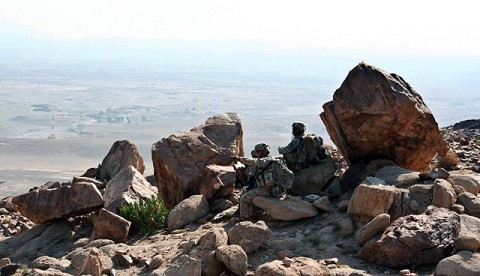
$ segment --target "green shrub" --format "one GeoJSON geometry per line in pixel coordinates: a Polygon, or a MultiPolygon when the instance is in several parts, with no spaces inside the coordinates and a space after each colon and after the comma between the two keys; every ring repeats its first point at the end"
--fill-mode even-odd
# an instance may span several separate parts
{"type": "Polygon", "coordinates": [[[166,207],[160,195],[158,195],[148,199],[142,199],[138,202],[127,204],[121,207],[120,211],[120,215],[131,222],[130,233],[132,235],[136,235],[151,234],[157,230],[165,227],[167,222],[169,211],[166,207]]]}

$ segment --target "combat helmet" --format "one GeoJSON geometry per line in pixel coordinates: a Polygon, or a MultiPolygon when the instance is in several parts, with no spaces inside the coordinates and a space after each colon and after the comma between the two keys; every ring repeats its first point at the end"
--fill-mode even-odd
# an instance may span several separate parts
{"type": "Polygon", "coordinates": [[[266,152],[270,153],[270,149],[268,145],[269,144],[263,143],[259,143],[255,145],[254,150],[257,151],[268,151],[266,152]]]}
{"type": "Polygon", "coordinates": [[[295,122],[292,124],[292,128],[296,128],[302,131],[303,132],[305,132],[306,128],[305,124],[302,122],[295,122]]]}

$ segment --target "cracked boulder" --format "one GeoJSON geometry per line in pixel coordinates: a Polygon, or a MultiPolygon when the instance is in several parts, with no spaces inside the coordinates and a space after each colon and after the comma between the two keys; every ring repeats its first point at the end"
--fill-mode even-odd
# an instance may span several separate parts
{"type": "Polygon", "coordinates": [[[333,100],[324,104],[321,117],[332,140],[341,152],[347,162],[352,164],[360,160],[389,159],[393,161],[401,167],[413,170],[421,170],[426,169],[437,152],[442,156],[447,153],[447,147],[433,115],[419,94],[400,76],[396,74],[392,74],[370,65],[362,62],[350,71],[340,88],[336,90],[333,96],[333,100]]]}
{"type": "Polygon", "coordinates": [[[217,182],[210,180],[206,168],[207,166],[212,165],[229,166],[233,155],[244,156],[243,145],[243,133],[241,119],[237,113],[224,113],[208,118],[204,124],[196,127],[188,131],[172,135],[159,141],[152,145],[152,158],[155,177],[158,189],[167,207],[171,208],[184,199],[196,194],[204,194],[203,191],[208,191],[207,197],[212,196],[214,187],[210,187],[217,182]]]}

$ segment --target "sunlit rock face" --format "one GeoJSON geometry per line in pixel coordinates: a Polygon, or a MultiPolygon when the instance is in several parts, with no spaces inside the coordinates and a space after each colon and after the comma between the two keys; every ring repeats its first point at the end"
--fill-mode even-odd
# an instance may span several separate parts
{"type": "Polygon", "coordinates": [[[323,105],[324,112],[320,115],[332,140],[341,151],[349,164],[361,159],[390,159],[402,167],[414,170],[424,170],[438,151],[441,156],[447,153],[446,143],[440,131],[433,115],[420,96],[403,78],[362,62],[351,70],[339,89],[334,93],[333,100],[323,105]]]}
{"type": "MultiPolygon", "coordinates": [[[[240,117],[235,113],[225,113],[208,118],[205,124],[196,127],[188,131],[172,135],[159,141],[152,146],[152,159],[154,168],[154,172],[158,189],[167,207],[171,208],[184,199],[195,194],[200,194],[204,191],[212,191],[208,186],[216,186],[217,181],[208,178],[208,173],[207,166],[215,164],[222,166],[226,166],[230,165],[232,155],[238,155],[243,156],[243,131],[240,117]]],[[[211,196],[212,192],[208,192],[207,196],[211,196]]]]}

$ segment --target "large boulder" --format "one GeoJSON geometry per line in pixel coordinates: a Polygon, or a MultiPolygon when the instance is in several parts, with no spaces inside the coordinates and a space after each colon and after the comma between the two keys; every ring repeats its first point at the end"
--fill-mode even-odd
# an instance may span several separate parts
{"type": "Polygon", "coordinates": [[[56,188],[50,188],[34,190],[27,193],[12,198],[12,202],[17,205],[20,212],[24,216],[28,218],[35,223],[41,224],[56,220],[64,219],[80,215],[87,214],[94,210],[99,209],[104,203],[103,199],[99,191],[93,183],[84,183],[80,182],[67,185],[62,185],[56,188]]]}
{"type": "Polygon", "coordinates": [[[115,214],[105,209],[102,209],[99,214],[95,222],[94,229],[92,233],[91,240],[102,239],[108,239],[112,240],[117,243],[123,243],[127,241],[128,234],[131,224],[131,222],[118,215],[115,214]]]}
{"type": "Polygon", "coordinates": [[[139,171],[132,166],[128,166],[119,172],[107,183],[104,194],[105,208],[106,209],[116,214],[120,214],[120,208],[124,205],[140,201],[140,199],[148,199],[157,195],[157,188],[151,185],[139,171]]]}
{"type": "Polygon", "coordinates": [[[192,195],[202,193],[202,191],[208,191],[207,196],[211,194],[211,188],[204,188],[212,185],[212,181],[207,176],[207,171],[204,169],[209,165],[215,164],[223,166],[229,166],[233,155],[244,156],[243,145],[243,131],[241,123],[241,118],[235,113],[225,113],[207,119],[206,123],[190,130],[182,133],[172,135],[159,141],[152,145],[152,158],[155,177],[159,191],[167,207],[171,208],[184,199],[192,195]]]}
{"type": "Polygon", "coordinates": [[[475,217],[463,214],[460,214],[460,222],[459,235],[457,239],[455,240],[454,244],[456,251],[468,250],[474,252],[480,249],[480,219],[475,217]]]}
{"type": "Polygon", "coordinates": [[[389,159],[402,167],[414,170],[422,170],[427,167],[437,152],[441,155],[445,155],[447,151],[446,143],[431,112],[426,105],[421,97],[403,78],[362,62],[351,70],[339,89],[334,93],[333,100],[323,105],[324,112],[320,115],[332,140],[342,153],[349,164],[362,159],[389,159]]]}
{"type": "Polygon", "coordinates": [[[97,169],[97,173],[96,178],[105,182],[109,181],[119,172],[126,168],[132,166],[142,174],[143,174],[145,170],[144,161],[142,157],[139,153],[137,148],[134,144],[129,141],[125,140],[119,140],[114,143],[109,151],[107,155],[97,169]]]}
{"type": "Polygon", "coordinates": [[[430,206],[423,215],[411,215],[399,218],[390,225],[378,240],[372,239],[365,244],[359,252],[359,257],[366,261],[380,265],[395,268],[414,266],[416,267],[425,264],[435,264],[444,258],[450,255],[454,250],[453,244],[458,235],[460,224],[460,218],[456,213],[442,208],[438,208],[434,206],[430,206]]]}

